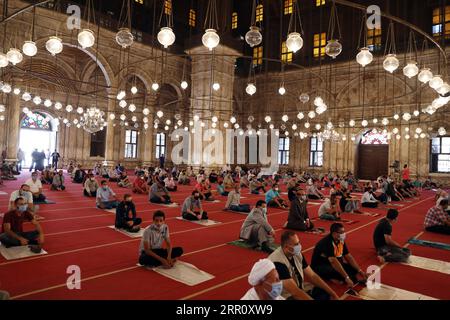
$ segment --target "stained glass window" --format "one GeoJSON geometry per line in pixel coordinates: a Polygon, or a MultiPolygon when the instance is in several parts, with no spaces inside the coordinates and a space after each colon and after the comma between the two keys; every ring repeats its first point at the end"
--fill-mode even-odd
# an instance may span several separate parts
{"type": "Polygon", "coordinates": [[[366,145],[387,145],[389,144],[387,135],[384,134],[379,132],[370,131],[363,135],[361,142],[361,144],[366,145]]]}
{"type": "Polygon", "coordinates": [[[50,120],[47,116],[41,113],[37,112],[33,112],[28,114],[22,119],[21,123],[21,127],[24,128],[32,129],[47,130],[51,131],[50,120]]]}

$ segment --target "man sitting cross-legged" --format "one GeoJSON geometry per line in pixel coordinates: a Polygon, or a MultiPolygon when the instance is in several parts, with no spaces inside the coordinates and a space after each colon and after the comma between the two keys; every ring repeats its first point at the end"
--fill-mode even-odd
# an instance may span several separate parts
{"type": "Polygon", "coordinates": [[[337,202],[336,195],[332,193],[331,197],[326,199],[324,203],[320,206],[318,213],[320,219],[323,220],[329,220],[331,221],[340,220],[340,211],[339,206],[337,202]]]}
{"type": "Polygon", "coordinates": [[[240,201],[241,196],[240,193],[241,189],[239,184],[236,184],[233,190],[229,192],[227,202],[225,208],[225,209],[240,212],[246,212],[246,213],[250,212],[250,205],[246,204],[241,204],[240,201]]]}
{"type": "Polygon", "coordinates": [[[319,191],[318,185],[319,183],[318,181],[314,181],[314,182],[311,181],[308,186],[307,189],[307,197],[312,200],[315,200],[324,199],[325,197],[323,193],[319,191]]]}
{"type": "Polygon", "coordinates": [[[288,229],[298,230],[301,231],[305,231],[314,229],[314,224],[310,221],[309,216],[307,210],[307,198],[303,189],[298,186],[290,190],[295,192],[295,197],[291,203],[289,211],[288,220],[285,227],[288,229]]]}
{"type": "Polygon", "coordinates": [[[278,184],[273,184],[272,188],[267,192],[265,196],[265,200],[267,204],[268,207],[272,207],[279,208],[287,209],[288,207],[284,199],[282,199],[279,193],[279,188],[278,184]]]}
{"type": "Polygon", "coordinates": [[[29,185],[30,189],[31,194],[32,192],[33,197],[33,201],[34,203],[39,202],[44,202],[46,198],[44,194],[42,192],[42,184],[40,180],[38,178],[38,174],[36,171],[32,173],[31,178],[26,181],[25,184],[29,185]]]}
{"type": "Polygon", "coordinates": [[[118,202],[116,196],[116,195],[108,185],[107,181],[103,180],[102,182],[101,180],[101,186],[102,187],[97,190],[96,200],[96,204],[98,208],[103,209],[110,209],[115,208],[118,206],[118,202]]]}
{"type": "Polygon", "coordinates": [[[119,229],[124,229],[130,232],[138,232],[140,229],[139,225],[143,222],[141,218],[137,218],[135,206],[132,200],[132,196],[129,194],[125,194],[122,202],[119,203],[116,209],[116,214],[115,227],[119,229]]]}
{"type": "Polygon", "coordinates": [[[201,201],[202,200],[209,201],[214,201],[214,197],[212,195],[211,188],[209,184],[207,183],[205,178],[201,178],[199,183],[195,186],[195,189],[199,192],[201,201]]]}
{"type": "Polygon", "coordinates": [[[139,263],[144,266],[153,267],[162,266],[165,268],[173,268],[177,260],[183,253],[183,249],[180,247],[172,247],[170,239],[169,230],[168,226],[165,222],[165,216],[164,212],[158,210],[153,215],[153,222],[144,230],[139,249],[139,263]],[[163,241],[165,242],[167,248],[163,249],[163,241]]]}
{"type": "Polygon", "coordinates": [[[149,188],[145,180],[144,174],[139,173],[135,179],[133,183],[132,190],[133,193],[142,194],[148,194],[149,190],[149,188]]]}
{"type": "Polygon", "coordinates": [[[362,207],[373,208],[377,208],[379,204],[379,202],[375,197],[373,193],[373,189],[369,187],[366,190],[362,197],[361,202],[362,207]]]}
{"type": "Polygon", "coordinates": [[[86,180],[84,184],[84,187],[83,194],[88,197],[96,197],[97,191],[99,187],[98,183],[93,174],[90,174],[86,180]]]}
{"type": "Polygon", "coordinates": [[[350,288],[354,286],[354,282],[358,281],[357,277],[359,274],[361,283],[367,281],[367,275],[359,266],[349,251],[345,242],[346,236],[344,226],[340,223],[333,223],[330,228],[330,234],[319,241],[315,246],[313,253],[311,265],[312,269],[323,279],[328,280],[333,280],[342,283],[343,280],[350,288]]]}
{"type": "Polygon", "coordinates": [[[157,182],[153,183],[150,189],[149,197],[149,201],[153,203],[164,204],[170,204],[172,203],[170,195],[168,191],[164,185],[164,182],[158,179],[157,178],[157,182]]]}
{"type": "Polygon", "coordinates": [[[340,299],[335,292],[316,274],[308,264],[302,253],[302,248],[298,236],[292,231],[285,231],[281,236],[281,246],[274,251],[268,258],[270,260],[274,262],[279,276],[283,283],[283,291],[282,296],[287,299],[304,300],[329,300],[330,296],[334,300],[340,299]],[[304,286],[304,280],[308,280],[313,286],[307,293],[304,286]]]}
{"type": "Polygon", "coordinates": [[[64,191],[66,188],[64,184],[64,180],[65,180],[62,169],[61,171],[60,169],[57,174],[54,175],[51,187],[51,190],[58,191],[64,191]]]}
{"type": "Polygon", "coordinates": [[[5,247],[20,246],[24,246],[29,245],[32,252],[40,254],[42,246],[44,243],[44,234],[41,226],[38,221],[36,221],[32,213],[28,210],[28,206],[24,198],[19,197],[14,201],[15,208],[4,215],[2,228],[2,232],[0,235],[0,241],[5,247]],[[26,220],[35,226],[35,230],[26,232],[23,231],[23,224],[26,220]]]}
{"type": "Polygon", "coordinates": [[[252,177],[250,180],[250,182],[249,187],[252,194],[259,194],[260,189],[261,190],[265,193],[266,191],[263,184],[255,177],[252,177]]]}
{"type": "Polygon", "coordinates": [[[411,252],[408,248],[404,248],[392,239],[392,224],[396,222],[399,214],[397,210],[393,209],[389,209],[386,218],[380,220],[374,231],[373,238],[374,245],[376,249],[378,257],[381,263],[388,262],[407,262],[411,252]]]}
{"type": "Polygon", "coordinates": [[[270,248],[270,244],[273,243],[275,232],[274,228],[268,223],[267,216],[267,210],[266,203],[262,199],[256,202],[256,206],[248,215],[241,228],[240,233],[240,238],[244,240],[248,243],[253,246],[259,246],[261,250],[269,254],[274,251],[270,248]]]}
{"type": "Polygon", "coordinates": [[[28,210],[32,212],[34,211],[33,197],[31,192],[30,191],[30,186],[26,184],[22,184],[24,185],[21,185],[20,189],[11,193],[10,200],[8,208],[8,210],[12,210],[16,207],[15,204],[15,200],[20,197],[24,198],[24,199],[28,206],[28,210]]]}
{"type": "Polygon", "coordinates": [[[339,202],[339,205],[342,212],[355,213],[362,213],[359,209],[359,200],[352,197],[350,191],[346,190],[342,190],[342,196],[339,202]]]}
{"type": "Polygon", "coordinates": [[[194,190],[191,195],[187,198],[185,200],[182,207],[182,215],[183,219],[194,221],[199,220],[208,220],[208,217],[207,212],[203,211],[200,195],[198,191],[194,190]]]}
{"type": "Polygon", "coordinates": [[[441,199],[439,205],[433,207],[429,209],[425,217],[424,226],[426,231],[450,235],[450,215],[446,211],[448,208],[448,199],[441,199]]]}
{"type": "Polygon", "coordinates": [[[248,277],[248,281],[252,288],[248,290],[246,294],[240,300],[285,300],[281,295],[283,288],[283,284],[280,280],[274,264],[273,262],[268,259],[262,259],[255,263],[248,277]]]}

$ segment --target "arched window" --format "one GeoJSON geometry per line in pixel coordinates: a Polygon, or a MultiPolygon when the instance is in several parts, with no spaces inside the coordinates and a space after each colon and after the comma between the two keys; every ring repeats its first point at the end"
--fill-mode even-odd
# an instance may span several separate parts
{"type": "Polygon", "coordinates": [[[21,128],[30,129],[34,129],[51,131],[52,130],[50,122],[51,120],[49,117],[44,114],[37,112],[31,112],[24,117],[21,122],[21,128]]]}
{"type": "Polygon", "coordinates": [[[362,145],[387,145],[389,144],[387,135],[380,132],[371,130],[367,132],[367,133],[363,135],[361,142],[362,145]]]}

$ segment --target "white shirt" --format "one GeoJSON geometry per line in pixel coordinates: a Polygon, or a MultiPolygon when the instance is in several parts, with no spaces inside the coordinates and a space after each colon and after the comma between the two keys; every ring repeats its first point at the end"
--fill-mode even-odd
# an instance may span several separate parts
{"type": "Polygon", "coordinates": [[[378,202],[371,193],[367,192],[365,192],[362,197],[361,202],[362,203],[371,203],[378,202]]]}
{"type": "Polygon", "coordinates": [[[327,198],[324,203],[320,206],[318,213],[319,217],[323,215],[323,214],[327,214],[327,210],[331,209],[331,202],[329,198],[327,198]]]}
{"type": "MultiPolygon", "coordinates": [[[[17,190],[13,192],[12,191],[10,198],[10,202],[14,202],[17,198],[21,197],[25,199],[26,200],[28,204],[33,204],[33,197],[31,193],[32,192],[20,191],[22,190],[17,190]],[[23,194],[20,194],[21,193],[23,194]]],[[[8,209],[12,211],[12,207],[9,205],[8,209]]]]}
{"type": "Polygon", "coordinates": [[[24,183],[27,184],[29,187],[30,185],[30,192],[32,193],[36,193],[40,191],[38,190],[42,188],[42,184],[40,180],[41,179],[36,179],[35,183],[31,178],[24,183]]]}
{"type": "MultiPolygon", "coordinates": [[[[253,286],[252,288],[248,290],[246,294],[240,299],[242,300],[261,300],[256,291],[253,286]]],[[[284,300],[286,299],[281,296],[279,296],[274,300],[284,300]]]]}

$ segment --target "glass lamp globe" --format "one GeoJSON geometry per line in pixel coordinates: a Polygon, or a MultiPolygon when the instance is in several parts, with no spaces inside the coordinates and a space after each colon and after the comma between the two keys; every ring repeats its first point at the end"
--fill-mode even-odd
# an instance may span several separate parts
{"type": "Polygon", "coordinates": [[[217,83],[214,83],[212,87],[214,91],[218,91],[220,88],[220,84],[216,82],[217,83]]]}
{"type": "Polygon", "coordinates": [[[182,81],[181,84],[181,88],[184,90],[188,88],[188,83],[186,81],[182,81]]]}
{"type": "Polygon", "coordinates": [[[439,94],[444,96],[450,92],[450,86],[449,84],[445,82],[437,91],[439,94]]]}
{"type": "Polygon", "coordinates": [[[159,112],[158,110],[156,114],[158,118],[162,118],[164,115],[164,114],[160,109],[159,112]]]}
{"type": "Polygon", "coordinates": [[[126,92],[122,90],[123,91],[120,91],[117,95],[117,100],[121,100],[125,98],[126,94],[126,92]]]}
{"type": "Polygon", "coordinates": [[[383,118],[382,120],[382,124],[385,126],[387,126],[389,124],[389,120],[387,118],[383,118]]]}
{"type": "Polygon", "coordinates": [[[311,119],[315,118],[316,115],[314,111],[310,111],[308,114],[308,117],[311,119]]]}
{"type": "Polygon", "coordinates": [[[136,86],[133,86],[131,89],[131,93],[133,94],[137,94],[138,90],[136,86]]]}
{"type": "Polygon", "coordinates": [[[422,133],[422,129],[419,127],[417,128],[416,128],[415,132],[418,134],[422,133]]]}
{"type": "Polygon", "coordinates": [[[226,122],[223,124],[224,128],[228,128],[229,126],[230,125],[226,122]]]}
{"type": "Polygon", "coordinates": [[[420,115],[420,112],[417,110],[416,109],[413,113],[413,115],[417,117],[418,116],[420,115]]]}
{"type": "Polygon", "coordinates": [[[6,54],[2,53],[0,53],[0,68],[4,68],[4,67],[8,66],[9,62],[7,57],[6,54]]]}
{"type": "Polygon", "coordinates": [[[235,124],[237,120],[236,119],[233,115],[230,119],[230,122],[233,124],[235,124]]]}
{"type": "Polygon", "coordinates": [[[281,86],[278,91],[280,95],[284,95],[286,92],[286,88],[285,90],[284,86],[281,86]]]}
{"type": "Polygon", "coordinates": [[[6,110],[5,105],[0,105],[0,113],[6,112],[4,111],[6,110]]]}
{"type": "Polygon", "coordinates": [[[286,41],[286,46],[288,49],[290,51],[294,53],[295,53],[300,50],[303,46],[303,40],[299,32],[293,32],[289,34],[286,41]]]}
{"type": "Polygon", "coordinates": [[[121,114],[120,116],[120,120],[125,121],[126,117],[124,114],[121,114]]]}
{"type": "Polygon", "coordinates": [[[411,114],[409,113],[404,113],[402,117],[404,119],[402,120],[409,121],[411,118],[411,114]]]}
{"type": "Polygon", "coordinates": [[[42,100],[39,96],[35,96],[33,99],[33,103],[37,105],[41,104],[42,100]]]}
{"type": "Polygon", "coordinates": [[[143,110],[143,114],[147,116],[148,114],[149,116],[150,112],[149,108],[144,108],[143,110]]]}
{"type": "Polygon", "coordinates": [[[398,59],[395,54],[388,54],[384,60],[383,63],[383,68],[387,71],[391,73],[392,73],[396,70],[397,70],[400,64],[398,59]]]}
{"type": "Polygon", "coordinates": [[[321,114],[325,112],[326,110],[327,112],[327,106],[324,104],[321,105],[316,108],[316,113],[320,115],[321,114]]]}
{"type": "Polygon", "coordinates": [[[255,94],[257,89],[256,90],[256,86],[252,83],[248,83],[246,89],[246,93],[251,96],[255,94]]]}
{"type": "Polygon", "coordinates": [[[132,112],[136,111],[136,107],[135,104],[130,104],[128,108],[130,112],[132,112]]]}
{"type": "Polygon", "coordinates": [[[93,46],[95,43],[95,36],[93,31],[89,29],[83,29],[78,35],[78,42],[83,49],[89,48],[93,46]]]}
{"type": "Polygon", "coordinates": [[[262,41],[262,35],[259,28],[256,26],[251,26],[249,31],[247,32],[245,36],[245,40],[250,47],[254,47],[259,45],[262,41]]]}
{"type": "Polygon", "coordinates": [[[314,105],[318,107],[324,104],[324,102],[322,98],[320,97],[316,97],[314,100],[314,105]]]}
{"type": "Polygon", "coordinates": [[[438,134],[441,136],[447,135],[446,134],[446,129],[444,127],[440,127],[438,130],[438,134]]]}
{"type": "Polygon", "coordinates": [[[310,124],[311,123],[307,122],[304,124],[305,128],[310,128],[310,124]]]}
{"type": "Polygon", "coordinates": [[[297,130],[298,127],[295,123],[294,125],[293,123],[292,128],[294,131],[297,130]]]}
{"type": "Polygon", "coordinates": [[[364,67],[371,63],[373,60],[373,56],[371,52],[370,52],[368,48],[364,47],[365,48],[361,48],[360,52],[357,54],[356,59],[357,63],[364,67]]]}
{"type": "Polygon", "coordinates": [[[419,71],[419,67],[418,69],[417,64],[415,61],[411,61],[407,63],[403,70],[404,75],[410,79],[417,75],[418,75],[419,71]]]}
{"type": "Polygon", "coordinates": [[[432,88],[436,90],[442,86],[444,82],[441,76],[439,75],[435,75],[429,82],[429,86],[432,88]]]}
{"type": "Polygon", "coordinates": [[[206,47],[211,51],[218,46],[219,42],[220,42],[220,38],[215,29],[207,29],[202,37],[202,42],[205,47],[206,47]]]}
{"type": "Polygon", "coordinates": [[[176,37],[173,31],[170,27],[162,27],[157,36],[158,42],[165,48],[167,48],[172,45],[175,41],[176,37]]]}
{"type": "Polygon", "coordinates": [[[427,83],[433,78],[433,74],[429,68],[422,68],[418,76],[418,80],[423,83],[427,83]]]}
{"type": "Polygon", "coordinates": [[[342,46],[338,40],[329,40],[325,48],[325,51],[326,55],[327,55],[334,59],[342,52],[342,46]]]}
{"type": "Polygon", "coordinates": [[[307,93],[303,93],[299,96],[299,100],[304,104],[308,102],[309,102],[310,98],[308,94],[307,93]]]}
{"type": "Polygon", "coordinates": [[[213,116],[211,119],[211,121],[215,123],[218,122],[218,117],[217,116],[213,116]]]}
{"type": "Polygon", "coordinates": [[[398,120],[400,118],[398,114],[395,114],[393,118],[396,120],[398,120]]]}
{"type": "Polygon", "coordinates": [[[155,82],[155,83],[152,84],[152,90],[157,91],[159,88],[159,84],[155,82]]]}
{"type": "Polygon", "coordinates": [[[125,108],[127,106],[127,102],[125,100],[121,100],[119,103],[119,105],[121,108],[125,108]]]}
{"type": "Polygon", "coordinates": [[[9,93],[13,90],[12,89],[11,85],[5,83],[2,88],[2,91],[5,93],[9,93]]]}
{"type": "Polygon", "coordinates": [[[19,49],[13,48],[11,48],[7,53],[7,58],[10,63],[14,65],[18,64],[23,61],[23,56],[19,49]]]}
{"type": "Polygon", "coordinates": [[[406,134],[405,137],[406,140],[409,140],[410,139],[410,135],[408,134],[406,134]]]}
{"type": "Polygon", "coordinates": [[[116,41],[118,45],[125,49],[125,48],[129,47],[133,44],[134,40],[134,36],[133,35],[128,28],[120,28],[116,35],[116,41]]]}
{"type": "Polygon", "coordinates": [[[66,109],[66,111],[70,113],[71,112],[73,111],[73,106],[69,104],[70,105],[67,105],[65,109],[66,109]]]}
{"type": "Polygon", "coordinates": [[[302,112],[300,112],[297,114],[297,118],[300,120],[304,119],[305,116],[304,115],[302,112]]]}
{"type": "Polygon", "coordinates": [[[289,119],[288,115],[283,115],[282,117],[282,121],[285,122],[287,122],[289,119]]]}
{"type": "Polygon", "coordinates": [[[21,92],[22,91],[18,88],[15,88],[13,91],[13,92],[15,95],[19,95],[21,92]]]}
{"type": "Polygon", "coordinates": [[[52,103],[53,102],[49,99],[46,99],[44,102],[44,106],[48,108],[51,107],[52,103]]]}
{"type": "Polygon", "coordinates": [[[376,118],[374,118],[373,121],[374,124],[377,124],[378,123],[378,119],[376,118]]]}
{"type": "Polygon", "coordinates": [[[254,116],[249,116],[247,120],[251,123],[253,123],[255,119],[254,116]]]}
{"type": "Polygon", "coordinates": [[[146,117],[144,117],[143,120],[144,123],[148,123],[149,121],[150,120],[146,117]]]}
{"type": "Polygon", "coordinates": [[[367,120],[363,120],[361,123],[361,124],[363,127],[367,127],[368,125],[368,121],[367,120]]]}
{"type": "Polygon", "coordinates": [[[137,120],[137,117],[136,116],[132,116],[131,120],[134,122],[138,121],[137,120]]]}
{"type": "Polygon", "coordinates": [[[264,120],[265,120],[266,123],[270,123],[271,121],[271,117],[269,116],[265,116],[264,120]]]}
{"type": "Polygon", "coordinates": [[[30,41],[25,41],[22,47],[23,54],[24,54],[27,56],[32,57],[36,55],[37,53],[37,47],[35,43],[36,42],[30,41]]]}
{"type": "Polygon", "coordinates": [[[321,129],[321,125],[320,124],[316,124],[315,127],[316,130],[320,130],[321,129]]]}
{"type": "Polygon", "coordinates": [[[47,42],[46,43],[46,48],[48,52],[49,52],[54,56],[62,52],[63,48],[62,40],[59,38],[55,36],[51,36],[47,42]]]}
{"type": "Polygon", "coordinates": [[[28,92],[24,92],[23,96],[22,94],[22,99],[27,102],[31,100],[32,99],[30,94],[28,92]]]}
{"type": "Polygon", "coordinates": [[[166,120],[166,125],[171,125],[171,120],[167,119],[169,120],[166,120]]]}
{"type": "Polygon", "coordinates": [[[275,126],[272,124],[270,124],[269,127],[272,131],[273,130],[275,126]]]}
{"type": "Polygon", "coordinates": [[[62,105],[60,102],[56,102],[54,106],[55,108],[55,109],[59,110],[62,109],[63,106],[62,105]]]}
{"type": "Polygon", "coordinates": [[[350,127],[354,127],[356,124],[355,119],[354,121],[353,119],[349,121],[349,125],[350,127]]]}
{"type": "Polygon", "coordinates": [[[198,115],[194,115],[193,120],[195,121],[199,121],[200,117],[198,115]]]}

